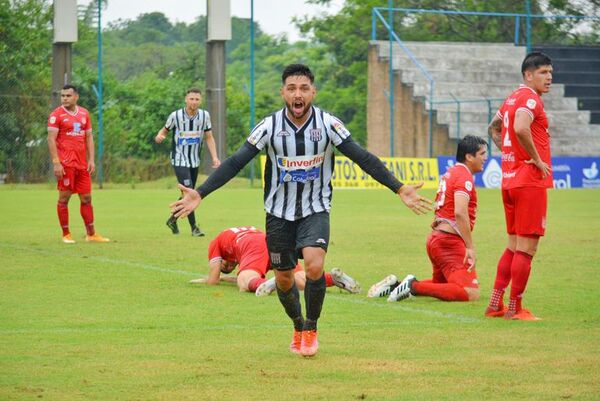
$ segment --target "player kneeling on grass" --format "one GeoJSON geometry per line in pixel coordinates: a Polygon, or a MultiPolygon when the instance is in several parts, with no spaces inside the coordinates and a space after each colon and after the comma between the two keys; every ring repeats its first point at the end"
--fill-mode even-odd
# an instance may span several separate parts
{"type": "MultiPolygon", "coordinates": [[[[266,274],[270,268],[270,264],[265,234],[253,227],[235,227],[223,231],[211,241],[208,252],[209,264],[209,272],[207,278],[191,280],[190,283],[216,285],[221,281],[236,282],[240,291],[255,292],[256,296],[267,296],[276,290],[275,278],[266,279],[266,274]],[[239,265],[237,277],[221,277],[221,273],[228,274],[232,272],[239,265]]],[[[327,287],[336,286],[351,293],[360,293],[360,285],[352,278],[338,268],[333,268],[330,273],[324,273],[327,287]]],[[[299,263],[294,270],[294,279],[299,290],[303,290],[306,282],[306,274],[299,263]]]]}
{"type": "Polygon", "coordinates": [[[481,137],[467,136],[459,142],[457,152],[457,163],[441,177],[435,203],[435,216],[431,233],[426,242],[427,252],[432,264],[433,274],[430,280],[417,281],[414,275],[409,274],[400,283],[393,273],[369,288],[368,297],[382,297],[388,295],[388,302],[400,301],[416,295],[433,297],[446,301],[473,301],[479,299],[480,293],[475,267],[476,256],[471,234],[475,223],[477,200],[473,174],[482,171],[487,157],[487,142],[481,137]]]}

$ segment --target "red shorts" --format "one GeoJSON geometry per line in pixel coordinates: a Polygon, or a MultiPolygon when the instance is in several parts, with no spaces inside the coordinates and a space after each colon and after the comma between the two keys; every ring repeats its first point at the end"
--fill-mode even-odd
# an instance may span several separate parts
{"type": "Polygon", "coordinates": [[[58,190],[63,192],[68,191],[72,193],[87,194],[91,193],[91,178],[89,172],[85,169],[78,169],[71,167],[67,167],[63,166],[64,172],[63,178],[60,180],[58,180],[57,187],[58,190]]]}
{"type": "Polygon", "coordinates": [[[255,235],[250,234],[242,237],[238,240],[237,245],[240,249],[240,255],[241,253],[239,264],[238,274],[244,270],[253,270],[259,273],[264,278],[269,268],[269,256],[265,241],[259,241],[255,240],[255,235]]]}
{"type": "Polygon", "coordinates": [[[477,288],[479,287],[475,268],[468,272],[469,265],[462,262],[465,256],[466,248],[464,242],[461,237],[457,235],[434,230],[428,237],[426,245],[428,255],[432,263],[433,274],[432,281],[435,283],[454,283],[459,285],[464,288],[477,288]]]}
{"type": "Polygon", "coordinates": [[[528,187],[520,187],[502,191],[507,231],[508,235],[529,236],[541,236],[545,235],[547,206],[547,193],[546,188],[528,187]]]}
{"type": "MultiPolygon", "coordinates": [[[[238,245],[241,249],[241,254],[239,266],[237,275],[239,275],[242,270],[253,270],[260,274],[260,276],[264,279],[270,267],[270,261],[266,243],[267,242],[255,240],[255,236],[251,235],[247,235],[239,239],[238,245]]],[[[294,272],[303,271],[302,267],[300,263],[295,266],[294,272]]]]}

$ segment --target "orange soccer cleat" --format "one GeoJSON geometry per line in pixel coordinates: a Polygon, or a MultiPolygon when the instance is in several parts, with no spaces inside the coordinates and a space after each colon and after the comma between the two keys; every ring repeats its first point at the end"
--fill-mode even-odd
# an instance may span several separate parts
{"type": "Polygon", "coordinates": [[[63,243],[69,244],[73,244],[77,242],[74,240],[73,239],[70,233],[65,235],[62,238],[63,243]]]}
{"type": "Polygon", "coordinates": [[[302,333],[302,331],[300,331],[294,330],[293,337],[292,341],[290,345],[290,350],[292,353],[299,354],[301,353],[302,333]]]}
{"type": "Polygon", "coordinates": [[[510,320],[534,321],[542,320],[542,319],[535,316],[527,309],[523,308],[518,311],[507,311],[505,315],[504,316],[505,319],[510,320]]]}
{"type": "Polygon", "coordinates": [[[93,234],[95,235],[86,235],[86,241],[89,242],[110,242],[110,240],[109,239],[104,237],[97,233],[93,234]]]}
{"type": "Polygon", "coordinates": [[[300,352],[302,356],[309,357],[316,355],[318,348],[317,330],[306,330],[302,332],[302,336],[301,347],[300,352]]]}
{"type": "Polygon", "coordinates": [[[507,312],[508,312],[508,308],[501,306],[497,309],[488,306],[485,311],[485,317],[493,318],[500,317],[504,317],[507,312]]]}

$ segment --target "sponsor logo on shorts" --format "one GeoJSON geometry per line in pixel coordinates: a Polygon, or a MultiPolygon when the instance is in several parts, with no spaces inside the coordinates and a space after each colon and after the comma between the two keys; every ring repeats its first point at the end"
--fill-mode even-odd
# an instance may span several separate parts
{"type": "Polygon", "coordinates": [[[65,186],[69,186],[70,184],[70,179],[68,178],[64,178],[63,181],[63,185],[65,186]]]}
{"type": "Polygon", "coordinates": [[[278,253],[270,252],[270,255],[271,263],[276,264],[281,264],[281,253],[278,253]]]}
{"type": "Polygon", "coordinates": [[[324,240],[326,239],[321,238],[318,239],[314,242],[317,244],[325,244],[328,243],[324,240]]]}

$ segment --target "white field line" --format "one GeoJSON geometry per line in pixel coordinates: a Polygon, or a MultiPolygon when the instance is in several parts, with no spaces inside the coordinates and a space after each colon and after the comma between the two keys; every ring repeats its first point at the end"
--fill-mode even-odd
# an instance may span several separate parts
{"type": "MultiPolygon", "coordinates": [[[[381,303],[358,296],[344,295],[339,295],[328,293],[327,299],[378,308],[391,308],[398,309],[408,312],[439,318],[458,321],[462,323],[470,323],[481,322],[483,318],[476,318],[453,313],[446,313],[425,309],[413,307],[407,304],[410,300],[403,303],[381,303]]],[[[0,329],[0,334],[51,333],[87,332],[91,333],[112,332],[123,332],[143,330],[161,330],[160,328],[132,327],[134,328],[60,328],[45,330],[0,329]]],[[[166,268],[149,264],[124,260],[117,260],[104,257],[90,256],[88,260],[125,266],[166,273],[198,277],[207,277],[204,275],[187,271],[166,268]]],[[[162,330],[193,330],[209,331],[246,329],[246,326],[230,324],[226,325],[193,327],[166,327],[162,330]]],[[[71,257],[72,255],[26,247],[0,243],[0,247],[10,248],[38,254],[56,257],[71,257]]],[[[321,324],[326,327],[343,327],[350,326],[355,327],[372,326],[374,322],[366,322],[362,323],[333,325],[329,324],[321,324]]],[[[389,322],[379,322],[375,324],[390,326],[415,323],[402,318],[389,322]]],[[[270,329],[279,328],[281,325],[253,325],[252,327],[270,329]]]]}

